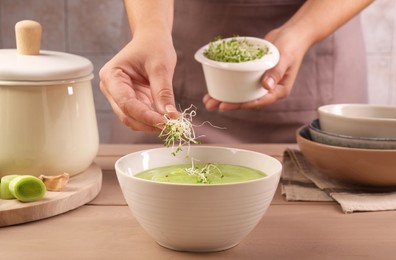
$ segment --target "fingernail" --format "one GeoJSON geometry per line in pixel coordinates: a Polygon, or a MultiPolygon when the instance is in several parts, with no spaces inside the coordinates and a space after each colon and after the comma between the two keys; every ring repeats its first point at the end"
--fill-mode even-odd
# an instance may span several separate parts
{"type": "Polygon", "coordinates": [[[273,78],[272,77],[268,77],[265,81],[267,85],[270,90],[274,89],[275,86],[275,82],[273,78]]]}
{"type": "Polygon", "coordinates": [[[165,108],[165,110],[167,114],[170,118],[176,118],[180,115],[179,114],[176,108],[172,105],[166,105],[165,108]]]}
{"type": "Polygon", "coordinates": [[[177,112],[176,108],[172,105],[167,105],[165,108],[166,112],[169,113],[177,112]]]}

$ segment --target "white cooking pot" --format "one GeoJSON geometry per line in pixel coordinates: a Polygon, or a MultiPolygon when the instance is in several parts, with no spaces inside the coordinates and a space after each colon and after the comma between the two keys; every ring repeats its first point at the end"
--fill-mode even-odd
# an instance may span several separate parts
{"type": "Polygon", "coordinates": [[[66,172],[72,175],[82,172],[91,164],[97,153],[99,142],[97,125],[91,84],[93,65],[88,59],[80,56],[59,52],[40,50],[41,32],[41,25],[33,21],[23,21],[16,24],[17,44],[17,49],[0,49],[0,177],[9,174],[56,175],[66,172]]]}

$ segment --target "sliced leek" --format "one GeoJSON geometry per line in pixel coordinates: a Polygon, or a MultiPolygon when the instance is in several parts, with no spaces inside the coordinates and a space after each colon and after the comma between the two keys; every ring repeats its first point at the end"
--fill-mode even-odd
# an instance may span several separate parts
{"type": "Polygon", "coordinates": [[[0,189],[0,198],[3,199],[13,199],[16,197],[10,192],[9,188],[9,184],[12,180],[18,176],[19,175],[6,175],[1,178],[0,189]]]}
{"type": "Polygon", "coordinates": [[[18,200],[22,202],[30,202],[39,200],[45,195],[46,191],[46,187],[42,180],[34,176],[28,175],[20,175],[11,180],[9,184],[9,190],[12,195],[18,200]]]}

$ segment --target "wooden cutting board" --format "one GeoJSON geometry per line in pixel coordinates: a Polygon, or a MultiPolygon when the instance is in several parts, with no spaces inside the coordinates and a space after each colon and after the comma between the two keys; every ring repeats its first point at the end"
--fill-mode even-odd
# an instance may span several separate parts
{"type": "Polygon", "coordinates": [[[0,227],[24,223],[54,216],[71,210],[79,207],[89,202],[97,196],[100,191],[102,184],[102,172],[99,166],[94,163],[87,169],[83,172],[71,177],[68,183],[61,192],[53,192],[47,191],[43,199],[35,202],[25,203],[14,200],[4,200],[0,199],[0,227]]]}

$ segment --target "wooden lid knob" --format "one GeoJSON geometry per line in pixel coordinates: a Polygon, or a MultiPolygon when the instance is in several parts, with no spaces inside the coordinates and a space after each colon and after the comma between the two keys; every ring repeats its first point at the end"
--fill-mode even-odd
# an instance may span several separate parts
{"type": "Polygon", "coordinates": [[[30,55],[38,55],[40,52],[41,42],[42,28],[39,22],[29,20],[25,20],[18,22],[15,26],[16,38],[16,42],[17,50],[19,54],[30,55]]]}

